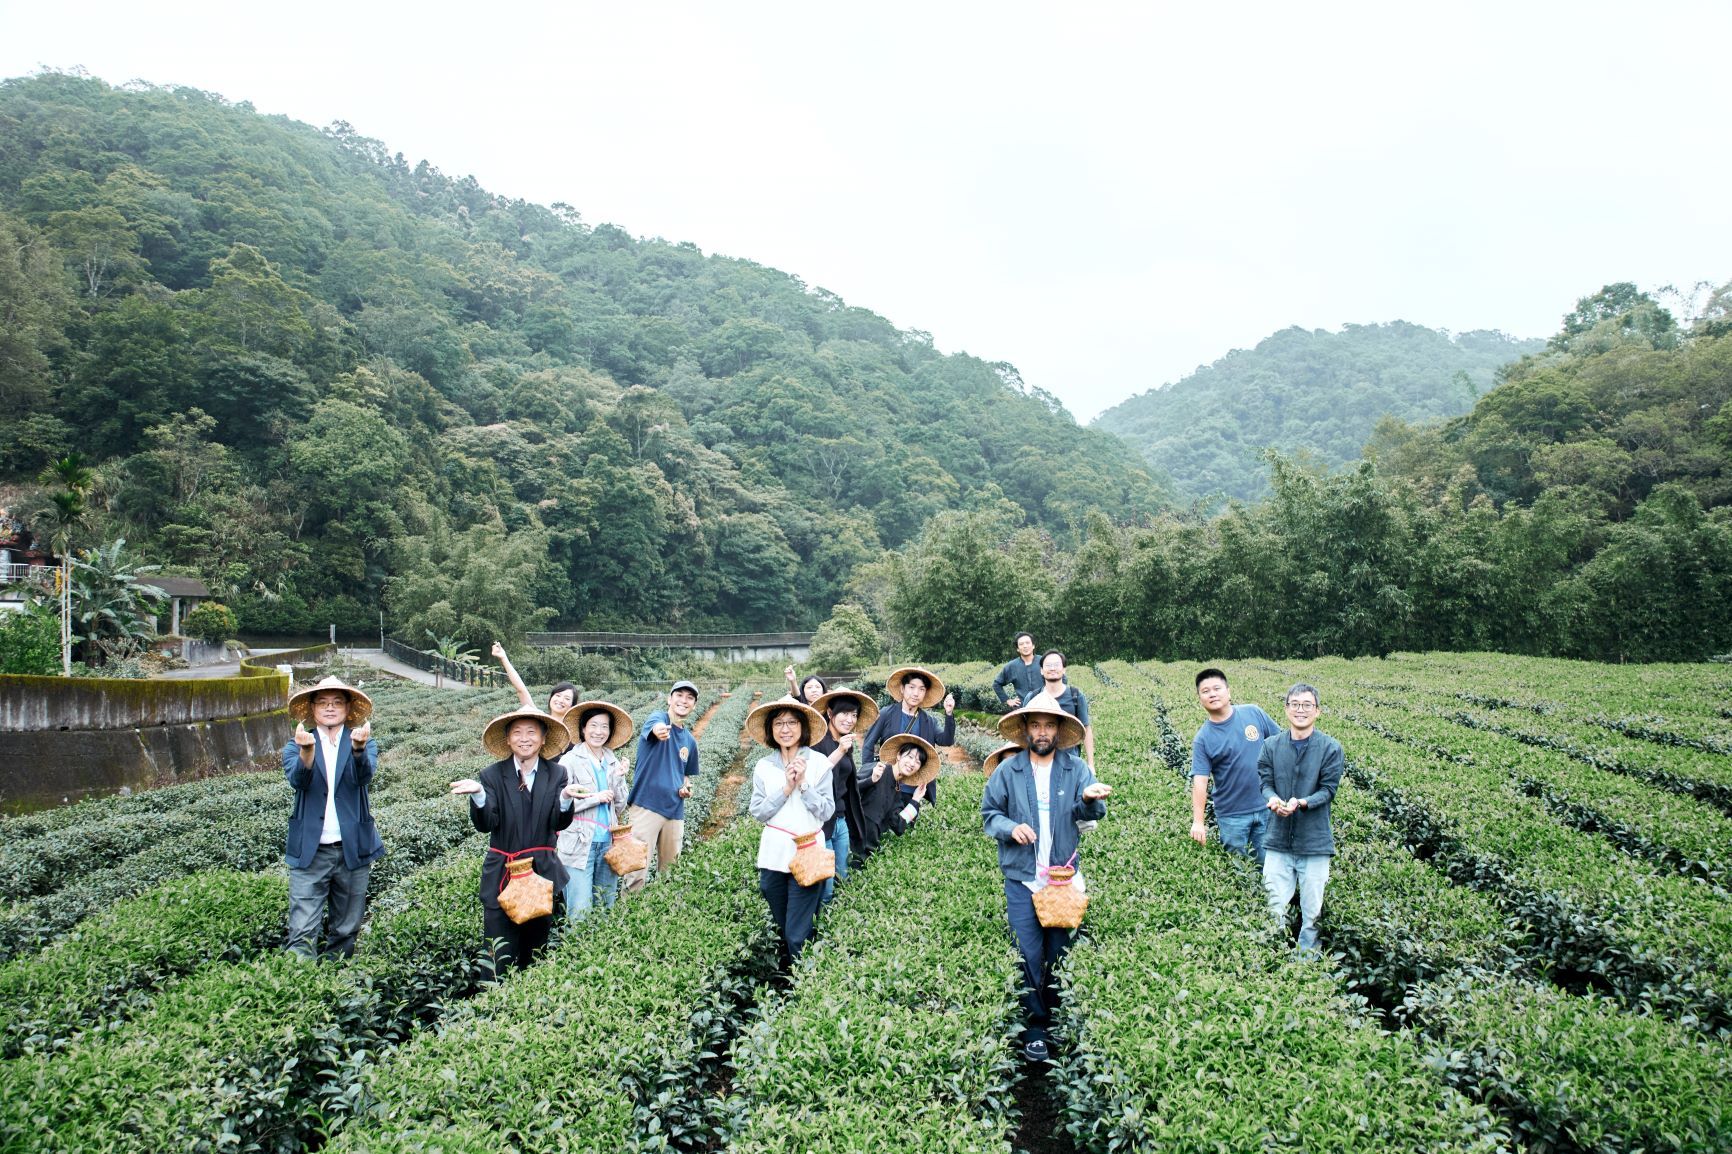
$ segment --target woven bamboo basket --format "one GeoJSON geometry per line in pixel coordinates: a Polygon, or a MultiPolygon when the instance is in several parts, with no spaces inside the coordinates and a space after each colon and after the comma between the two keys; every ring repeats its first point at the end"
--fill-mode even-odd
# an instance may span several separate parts
{"type": "Polygon", "coordinates": [[[795,836],[796,851],[790,866],[790,871],[796,882],[803,886],[812,886],[835,876],[835,857],[834,852],[821,846],[817,831],[795,836]]]}
{"type": "Polygon", "coordinates": [[[533,872],[534,860],[527,857],[508,861],[508,880],[499,896],[499,906],[512,921],[519,924],[541,917],[550,916],[552,912],[554,887],[552,881],[533,872]]]}
{"type": "Polygon", "coordinates": [[[1089,900],[1087,896],[1076,891],[1071,884],[1076,872],[1074,868],[1061,866],[1051,868],[1048,873],[1048,885],[1033,895],[1032,900],[1039,923],[1046,928],[1077,929],[1082,922],[1089,900]]]}
{"type": "Polygon", "coordinates": [[[646,844],[636,838],[630,825],[610,826],[612,838],[610,846],[603,856],[604,860],[616,875],[622,876],[647,869],[649,852],[646,844]]]}

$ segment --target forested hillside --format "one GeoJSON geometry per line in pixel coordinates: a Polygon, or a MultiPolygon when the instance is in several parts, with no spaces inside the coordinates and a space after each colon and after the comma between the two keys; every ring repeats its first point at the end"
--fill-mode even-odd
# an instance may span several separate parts
{"type": "Polygon", "coordinates": [[[1166,498],[1134,451],[1106,433],[1080,428],[1050,395],[1024,385],[1010,365],[936,352],[931,340],[779,271],[582,221],[576,209],[511,200],[402,157],[340,125],[324,132],[203,93],[52,74],[0,83],[0,480],[31,478],[51,459],[75,449],[97,466],[96,513],[86,541],[124,539],[147,560],[204,577],[254,631],[376,627],[381,607],[393,632],[418,640],[429,630],[474,642],[540,625],[758,629],[810,625],[822,619],[857,565],[913,537],[940,508],[995,508],[1070,542],[1092,509],[1127,518],[1154,513],[1166,498]]]}
{"type": "Polygon", "coordinates": [[[1363,462],[1331,473],[1285,456],[1274,458],[1271,496],[1208,518],[1195,510],[1128,527],[1097,518],[1080,550],[1056,549],[983,513],[937,518],[917,542],[877,563],[857,588],[910,650],[957,660],[997,657],[1014,629],[1033,628],[1042,641],[1091,656],[1190,658],[1388,654],[1400,650],[1487,650],[1605,660],[1694,661],[1732,653],[1732,282],[1683,323],[1631,284],[1616,284],[1580,301],[1542,352],[1524,358],[1463,417],[1424,430],[1386,420],[1363,462]]]}
{"type": "Polygon", "coordinates": [[[1303,450],[1321,466],[1332,467],[1357,459],[1380,418],[1389,416],[1414,424],[1461,415],[1492,387],[1497,368],[1543,347],[1543,340],[1518,340],[1497,332],[1448,333],[1400,321],[1387,324],[1347,325],[1340,333],[1292,327],[1273,334],[1248,350],[1236,350],[1173,384],[1138,394],[1100,415],[1092,425],[1124,437],[1170,478],[1183,497],[1256,499],[1268,493],[1270,472],[1262,453],[1271,447],[1288,455],[1303,450]]]}

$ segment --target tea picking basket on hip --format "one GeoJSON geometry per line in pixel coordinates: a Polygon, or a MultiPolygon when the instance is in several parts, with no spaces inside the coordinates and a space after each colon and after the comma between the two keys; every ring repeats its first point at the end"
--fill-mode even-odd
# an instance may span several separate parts
{"type": "Polygon", "coordinates": [[[1047,872],[1047,885],[1032,895],[1032,902],[1040,925],[1047,928],[1075,929],[1080,926],[1089,901],[1087,896],[1077,891],[1071,884],[1076,872],[1073,867],[1057,866],[1047,872]]]}
{"type": "Polygon", "coordinates": [[[503,883],[498,899],[499,906],[514,923],[521,924],[539,917],[546,917],[552,915],[554,886],[552,881],[535,873],[533,859],[527,855],[536,851],[526,850],[516,854],[506,855],[507,877],[503,883]]]}
{"type": "Polygon", "coordinates": [[[835,853],[820,844],[818,831],[794,835],[796,851],[790,864],[790,872],[797,883],[803,886],[811,886],[835,877],[835,853]]]}
{"type": "Polygon", "coordinates": [[[611,844],[602,857],[617,876],[646,870],[648,866],[648,845],[636,838],[630,825],[610,826],[611,844]]]}

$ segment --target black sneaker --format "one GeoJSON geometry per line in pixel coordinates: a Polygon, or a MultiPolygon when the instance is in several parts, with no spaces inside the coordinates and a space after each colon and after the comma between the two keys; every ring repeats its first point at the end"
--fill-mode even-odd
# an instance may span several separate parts
{"type": "Polygon", "coordinates": [[[1050,1056],[1047,1042],[1041,1038],[1036,1038],[1025,1043],[1023,1047],[1023,1055],[1026,1061],[1033,1063],[1043,1063],[1048,1061],[1050,1056]]]}

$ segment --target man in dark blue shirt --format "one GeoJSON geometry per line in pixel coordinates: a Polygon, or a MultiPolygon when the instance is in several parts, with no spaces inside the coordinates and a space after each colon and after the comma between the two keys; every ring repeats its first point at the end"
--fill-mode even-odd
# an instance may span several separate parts
{"type": "MultiPolygon", "coordinates": [[[[945,692],[942,681],[929,671],[918,667],[904,667],[892,672],[886,683],[886,692],[901,705],[884,710],[870,728],[863,743],[859,764],[866,773],[879,760],[878,747],[889,737],[909,733],[920,737],[936,747],[950,746],[955,742],[954,696],[945,692]],[[941,701],[945,722],[940,726],[926,710],[941,701]]],[[[926,795],[933,804],[937,802],[937,782],[932,782],[926,795]]],[[[898,793],[911,797],[914,787],[898,786],[898,793]]]]}
{"type": "MultiPolygon", "coordinates": [[[[697,704],[697,686],[688,680],[676,681],[668,696],[666,709],[650,713],[641,730],[632,787],[628,799],[628,821],[635,837],[649,846],[658,874],[666,872],[680,854],[683,840],[685,801],[692,792],[687,780],[700,774],[698,744],[685,726],[697,704]]],[[[648,880],[647,870],[629,875],[626,881],[627,892],[640,891],[648,880]]]]}
{"type": "Polygon", "coordinates": [[[1189,836],[1201,845],[1206,843],[1205,809],[1212,777],[1215,815],[1223,848],[1255,857],[1260,867],[1264,859],[1264,840],[1270,814],[1263,796],[1257,768],[1263,741],[1281,730],[1257,704],[1234,705],[1224,671],[1208,667],[1197,674],[1196,688],[1207,717],[1194,736],[1192,751],[1192,822],[1189,836]]]}
{"type": "Polygon", "coordinates": [[[1018,709],[1041,690],[1040,664],[1034,656],[1035,644],[1032,634],[1020,631],[1015,638],[1017,656],[1006,663],[991,685],[1003,705],[1010,710],[1018,709]]]}

